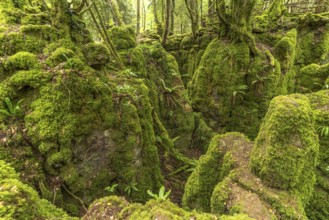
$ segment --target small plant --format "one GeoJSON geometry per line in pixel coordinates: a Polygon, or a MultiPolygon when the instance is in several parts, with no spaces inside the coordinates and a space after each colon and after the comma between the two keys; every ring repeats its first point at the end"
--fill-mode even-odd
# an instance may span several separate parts
{"type": "Polygon", "coordinates": [[[136,182],[132,181],[129,185],[126,186],[125,191],[129,196],[131,195],[132,191],[138,191],[137,185],[136,182]]]}
{"type": "Polygon", "coordinates": [[[114,184],[112,185],[111,185],[105,188],[104,190],[108,192],[110,193],[108,194],[114,194],[115,191],[118,185],[119,184],[114,184]]]}
{"type": "Polygon", "coordinates": [[[256,94],[260,96],[260,94],[261,96],[264,90],[265,82],[271,79],[271,77],[265,76],[261,76],[257,74],[256,75],[256,80],[253,81],[251,85],[255,86],[256,92],[256,94]]]}
{"type": "Polygon", "coordinates": [[[157,200],[166,200],[170,194],[171,192],[171,190],[170,190],[166,192],[165,193],[165,188],[166,187],[162,186],[161,187],[158,194],[154,194],[152,191],[148,190],[147,193],[153,198],[157,200]]]}
{"type": "Polygon", "coordinates": [[[324,137],[328,137],[329,135],[329,126],[321,126],[318,128],[318,132],[320,136],[324,137]]]}
{"type": "Polygon", "coordinates": [[[20,115],[21,113],[21,109],[20,105],[23,100],[18,101],[15,105],[14,105],[10,99],[11,98],[6,97],[4,101],[5,109],[0,109],[0,113],[9,117],[16,117],[20,115]]]}
{"type": "Polygon", "coordinates": [[[231,99],[231,103],[234,107],[236,105],[237,101],[237,99],[238,97],[242,98],[242,96],[246,95],[246,91],[248,88],[248,86],[246,85],[238,85],[234,90],[232,93],[231,99]]]}

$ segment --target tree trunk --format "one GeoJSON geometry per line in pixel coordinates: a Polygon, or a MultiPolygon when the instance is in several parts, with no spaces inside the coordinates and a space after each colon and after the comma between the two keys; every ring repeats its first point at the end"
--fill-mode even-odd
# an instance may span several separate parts
{"type": "Polygon", "coordinates": [[[154,17],[154,21],[156,25],[157,32],[161,37],[163,33],[162,26],[162,25],[159,20],[157,10],[157,0],[153,0],[153,9],[154,17]]]}
{"type": "Polygon", "coordinates": [[[165,25],[164,34],[162,40],[162,45],[165,46],[166,44],[167,38],[169,33],[170,19],[170,10],[171,0],[166,0],[166,14],[165,25]]]}
{"type": "Polygon", "coordinates": [[[191,26],[193,38],[196,39],[197,35],[197,32],[199,28],[199,17],[198,4],[198,0],[185,0],[185,4],[187,8],[189,13],[189,17],[191,21],[191,26]]]}
{"type": "Polygon", "coordinates": [[[170,34],[174,35],[172,34],[174,34],[175,20],[175,15],[174,15],[176,3],[175,0],[172,0],[171,15],[171,19],[170,30],[170,34]]]}
{"type": "Polygon", "coordinates": [[[146,29],[146,14],[147,12],[146,11],[145,0],[142,0],[143,4],[143,30],[145,33],[146,29]]]}
{"type": "Polygon", "coordinates": [[[140,34],[140,24],[141,15],[140,11],[141,13],[140,0],[137,0],[137,32],[136,30],[137,35],[140,34]]]}

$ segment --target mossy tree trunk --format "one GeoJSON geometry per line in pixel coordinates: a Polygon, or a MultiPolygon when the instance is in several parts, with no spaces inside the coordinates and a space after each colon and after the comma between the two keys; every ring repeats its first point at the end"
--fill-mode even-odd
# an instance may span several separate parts
{"type": "Polygon", "coordinates": [[[153,0],[153,7],[154,21],[156,25],[157,32],[161,37],[163,32],[162,28],[162,25],[159,19],[157,11],[157,0],[153,0]]]}
{"type": "Polygon", "coordinates": [[[141,5],[140,0],[137,0],[137,9],[136,7],[137,13],[137,28],[136,33],[139,34],[140,32],[140,27],[141,13],[141,5]]]}
{"type": "Polygon", "coordinates": [[[174,34],[175,22],[175,17],[174,13],[175,11],[176,1],[174,0],[172,0],[171,15],[171,19],[170,30],[170,34],[174,34]]]}
{"type": "Polygon", "coordinates": [[[70,20],[70,16],[67,12],[68,8],[69,10],[69,5],[67,1],[68,0],[52,0],[51,17],[50,15],[51,19],[52,25],[60,30],[61,30],[62,37],[69,36],[70,30],[70,26],[69,24],[70,20]]]}
{"type": "Polygon", "coordinates": [[[170,24],[170,10],[171,0],[166,0],[166,12],[165,27],[163,36],[162,41],[162,45],[165,46],[166,44],[169,32],[170,24]]]}
{"type": "Polygon", "coordinates": [[[251,23],[251,19],[255,4],[256,4],[256,0],[231,0],[228,5],[227,5],[225,0],[216,0],[216,7],[217,15],[219,19],[221,28],[221,34],[225,37],[229,38],[232,42],[245,42],[249,45],[251,52],[255,55],[259,53],[256,47],[254,38],[251,32],[252,32],[251,23]]]}
{"type": "Polygon", "coordinates": [[[265,12],[268,16],[270,20],[277,20],[282,16],[285,11],[284,0],[274,0],[271,4],[270,6],[265,12]]]}

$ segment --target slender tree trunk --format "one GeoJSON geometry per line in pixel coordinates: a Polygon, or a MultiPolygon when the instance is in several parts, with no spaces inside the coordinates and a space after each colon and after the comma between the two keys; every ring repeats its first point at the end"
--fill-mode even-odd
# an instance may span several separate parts
{"type": "Polygon", "coordinates": [[[136,33],[139,34],[140,34],[140,27],[141,13],[140,0],[137,0],[137,29],[136,33]]]}
{"type": "Polygon", "coordinates": [[[162,28],[162,25],[159,20],[157,10],[157,0],[153,0],[153,7],[154,19],[156,26],[157,32],[161,37],[163,32],[162,28]]]}
{"type": "Polygon", "coordinates": [[[86,0],[85,2],[86,6],[90,9],[88,9],[97,29],[99,33],[103,39],[112,56],[113,56],[117,63],[120,69],[124,71],[125,67],[120,58],[114,46],[107,33],[107,31],[104,24],[99,12],[98,8],[97,8],[96,4],[93,4],[95,10],[99,18],[99,24],[96,17],[94,13],[90,7],[89,8],[90,4],[89,5],[88,0],[86,0]]]}
{"type": "Polygon", "coordinates": [[[145,0],[142,0],[143,4],[143,30],[145,33],[146,29],[146,11],[145,0]]]}
{"type": "Polygon", "coordinates": [[[175,13],[174,15],[176,3],[175,0],[172,0],[171,15],[171,19],[170,30],[170,34],[174,34],[175,22],[175,13]]]}
{"type": "Polygon", "coordinates": [[[161,0],[161,5],[162,3],[161,7],[162,5],[161,9],[162,7],[161,11],[162,15],[161,13],[162,17],[161,15],[162,23],[165,23],[165,4],[164,0],[161,0]]]}
{"type": "Polygon", "coordinates": [[[191,26],[193,38],[196,39],[197,32],[199,28],[199,17],[198,4],[198,0],[185,0],[185,4],[187,8],[189,13],[189,17],[191,21],[191,26]]]}
{"type": "Polygon", "coordinates": [[[165,46],[166,44],[167,39],[169,32],[170,26],[169,28],[170,24],[170,10],[171,0],[166,0],[166,13],[165,26],[164,33],[162,41],[162,45],[165,46]]]}

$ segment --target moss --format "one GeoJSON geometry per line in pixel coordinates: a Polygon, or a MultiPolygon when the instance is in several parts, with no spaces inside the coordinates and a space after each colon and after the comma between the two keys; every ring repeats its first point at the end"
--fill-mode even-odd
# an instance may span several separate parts
{"type": "Polygon", "coordinates": [[[30,187],[23,183],[18,180],[18,176],[14,170],[7,164],[2,161],[0,163],[2,167],[7,169],[1,169],[1,175],[0,182],[1,188],[0,193],[2,204],[0,207],[0,217],[6,219],[27,219],[50,218],[76,219],[70,217],[62,210],[57,208],[53,205],[47,201],[40,198],[37,192],[30,187]]]}
{"type": "Polygon", "coordinates": [[[314,117],[307,97],[300,95],[292,95],[290,96],[280,96],[273,99],[271,103],[259,133],[252,153],[251,164],[253,170],[267,185],[278,188],[288,190],[295,191],[306,204],[311,195],[315,181],[315,175],[314,171],[319,150],[318,141],[314,125],[314,117]]]}
{"type": "MultiPolygon", "coordinates": [[[[329,40],[329,24],[321,27],[321,25],[318,27],[314,27],[306,25],[301,28],[298,40],[296,55],[296,63],[301,66],[308,65],[315,63],[320,63],[320,64],[324,63],[328,60],[329,48],[328,44],[329,40]]],[[[308,16],[313,16],[309,14],[308,16]]]]}
{"type": "Polygon", "coordinates": [[[127,27],[117,26],[112,28],[111,28],[109,32],[110,39],[111,39],[117,50],[122,50],[132,48],[136,46],[136,39],[134,29],[131,27],[127,27]]]}
{"type": "Polygon", "coordinates": [[[329,64],[325,64],[321,66],[316,64],[311,64],[301,69],[300,70],[298,80],[299,78],[299,91],[304,92],[315,92],[322,89],[325,86],[326,82],[327,77],[328,79],[329,73],[329,64]]]}
{"type": "MultiPolygon", "coordinates": [[[[217,219],[217,217],[213,215],[209,214],[193,212],[188,212],[180,208],[174,204],[169,201],[165,200],[150,200],[144,205],[139,204],[135,203],[131,204],[127,203],[124,199],[112,196],[100,199],[94,202],[89,208],[88,212],[83,218],[84,220],[97,218],[98,219],[108,219],[109,217],[113,217],[117,219],[137,219],[135,220],[144,219],[175,219],[179,220],[188,219],[194,218],[202,220],[211,219],[217,219]]],[[[240,219],[241,216],[232,217],[226,216],[226,218],[231,219],[240,219]]]]}
{"type": "Polygon", "coordinates": [[[214,189],[216,185],[224,179],[230,172],[234,167],[234,161],[232,157],[231,153],[236,146],[232,144],[232,140],[237,139],[237,140],[245,138],[243,135],[236,133],[229,133],[224,135],[216,135],[212,140],[209,146],[206,154],[200,157],[198,164],[196,168],[192,173],[188,179],[186,184],[183,199],[183,206],[202,211],[210,212],[211,208],[211,197],[214,189]],[[227,141],[230,144],[226,144],[227,141]]]}
{"type": "Polygon", "coordinates": [[[211,198],[211,211],[212,213],[225,214],[227,210],[226,211],[227,205],[227,201],[228,201],[231,194],[232,193],[229,184],[232,184],[232,180],[228,177],[225,178],[225,179],[218,184],[216,186],[212,194],[213,194],[211,198]]]}
{"type": "Polygon", "coordinates": [[[33,88],[37,89],[38,88],[42,85],[44,85],[51,77],[51,75],[45,73],[39,70],[30,70],[28,71],[19,71],[15,73],[15,74],[3,81],[0,85],[0,98],[3,99],[6,97],[15,97],[21,92],[19,91],[24,91],[24,89],[33,88]]]}
{"type": "Polygon", "coordinates": [[[266,106],[267,99],[270,99],[281,91],[279,83],[282,79],[280,69],[271,65],[271,60],[267,60],[262,56],[257,56],[250,60],[250,51],[248,45],[244,43],[227,43],[219,39],[215,39],[208,46],[201,59],[200,63],[193,76],[192,80],[188,85],[189,93],[191,97],[193,109],[202,113],[203,118],[211,128],[220,132],[231,131],[238,131],[243,132],[253,137],[256,135],[257,127],[262,116],[261,112],[265,110],[260,107],[261,105],[266,106]],[[261,90],[261,92],[255,91],[253,90],[261,90]],[[251,124],[256,126],[250,127],[251,124]]]}
{"type": "Polygon", "coordinates": [[[150,88],[150,97],[151,103],[154,108],[154,110],[160,118],[171,138],[178,137],[175,146],[183,151],[185,149],[190,145],[194,128],[194,119],[190,101],[187,92],[184,87],[178,67],[178,65],[174,57],[166,52],[160,43],[154,42],[151,44],[142,44],[140,47],[143,53],[143,55],[134,50],[136,57],[140,61],[133,59],[132,63],[139,62],[138,67],[139,75],[143,75],[142,71],[144,71],[145,84],[150,88]],[[146,68],[140,67],[142,66],[146,66],[146,68]]]}
{"type": "Polygon", "coordinates": [[[120,111],[116,114],[120,114],[115,123],[118,130],[113,138],[117,145],[115,149],[117,156],[113,157],[112,162],[113,168],[116,172],[121,174],[119,180],[123,184],[118,188],[124,192],[124,185],[127,185],[132,182],[136,182],[139,191],[133,191],[130,196],[132,198],[136,201],[145,201],[147,198],[146,190],[157,191],[161,184],[162,180],[162,176],[159,169],[159,164],[158,151],[155,145],[155,136],[153,128],[151,105],[148,95],[148,88],[139,80],[135,81],[131,80],[128,85],[125,78],[121,78],[120,81],[115,81],[116,89],[116,93],[120,98],[116,101],[115,108],[120,111]]]}
{"type": "Polygon", "coordinates": [[[86,45],[81,49],[83,49],[83,53],[87,63],[89,66],[97,68],[106,64],[110,61],[110,53],[108,49],[102,44],[98,43],[91,43],[86,45]]]}
{"type": "Polygon", "coordinates": [[[46,41],[42,39],[36,39],[35,37],[31,36],[25,36],[24,34],[13,32],[12,32],[4,34],[0,34],[0,44],[4,46],[0,49],[0,55],[4,56],[5,55],[12,55],[20,51],[24,51],[32,53],[38,53],[42,52],[43,48],[46,44],[46,41]]]}
{"type": "Polygon", "coordinates": [[[0,180],[2,180],[2,181],[6,179],[18,179],[19,176],[13,168],[8,164],[2,160],[0,160],[1,173],[0,174],[0,180]]]}
{"type": "Polygon", "coordinates": [[[41,39],[47,41],[47,43],[56,41],[58,38],[56,29],[49,25],[24,25],[20,27],[20,32],[24,35],[25,35],[39,39],[41,39]]]}
{"type": "Polygon", "coordinates": [[[201,118],[200,114],[196,114],[195,112],[194,116],[195,122],[195,129],[193,133],[193,147],[197,149],[202,149],[202,153],[206,153],[208,147],[211,140],[214,135],[214,133],[212,129],[208,127],[208,126],[205,121],[201,118]]]}
{"type": "Polygon", "coordinates": [[[309,219],[324,219],[328,218],[329,214],[329,207],[328,200],[326,199],[329,195],[329,187],[328,183],[329,177],[328,168],[329,164],[328,149],[329,137],[321,133],[322,129],[328,126],[329,118],[329,113],[327,109],[329,97],[328,89],[314,93],[311,93],[307,95],[310,100],[311,104],[315,117],[320,143],[320,147],[319,162],[317,167],[316,178],[316,183],[313,195],[309,203],[306,208],[307,216],[308,214],[309,219]]]}
{"type": "Polygon", "coordinates": [[[5,63],[5,68],[8,72],[12,72],[22,70],[27,70],[36,69],[40,68],[40,66],[37,58],[36,55],[32,54],[28,52],[19,52],[14,55],[9,57],[5,63]]]}
{"type": "Polygon", "coordinates": [[[58,48],[53,52],[51,54],[47,59],[46,62],[48,66],[54,67],[61,63],[66,62],[67,62],[69,58],[72,58],[77,55],[71,50],[63,47],[59,47],[61,48],[58,48]]]}
{"type": "Polygon", "coordinates": [[[297,37],[297,30],[295,29],[291,29],[293,30],[288,31],[285,36],[279,42],[275,44],[274,48],[274,54],[280,63],[282,74],[285,74],[285,80],[282,82],[286,85],[283,86],[289,91],[294,91],[294,83],[295,73],[292,68],[294,64],[295,58],[296,49],[297,37]]]}
{"type": "Polygon", "coordinates": [[[82,219],[108,219],[113,218],[118,219],[120,213],[129,203],[123,198],[118,197],[114,196],[108,196],[110,197],[105,197],[97,200],[90,205],[88,209],[88,211],[82,219]]]}

